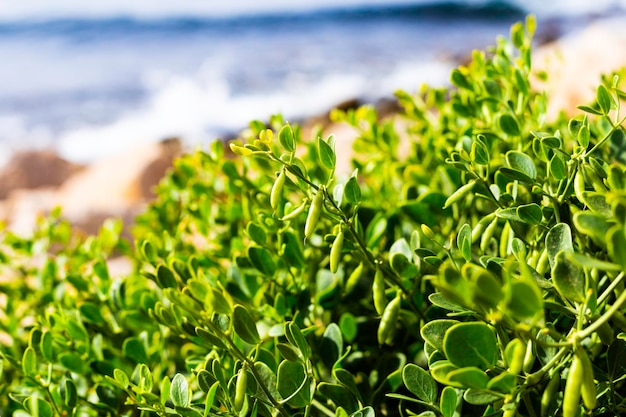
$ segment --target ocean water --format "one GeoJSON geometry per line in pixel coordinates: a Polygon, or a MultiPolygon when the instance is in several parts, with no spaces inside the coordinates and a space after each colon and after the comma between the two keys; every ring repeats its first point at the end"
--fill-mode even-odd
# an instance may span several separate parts
{"type": "MultiPolygon", "coordinates": [[[[343,100],[354,98],[373,100],[391,95],[395,89],[416,90],[423,82],[438,86],[447,83],[450,69],[473,49],[493,44],[497,35],[508,33],[509,26],[533,9],[514,1],[504,2],[467,1],[463,2],[409,1],[376,5],[367,0],[344,2],[341,7],[330,7],[328,0],[315,4],[329,7],[278,9],[279,0],[268,1],[265,9],[254,10],[246,0],[232,1],[230,9],[215,7],[204,10],[184,9],[187,0],[180,0],[181,10],[170,10],[172,2],[153,1],[152,8],[141,10],[142,0],[136,0],[137,9],[123,11],[112,1],[109,8],[82,10],[78,4],[56,14],[43,9],[0,6],[0,56],[4,58],[0,70],[0,163],[18,148],[51,147],[72,161],[87,162],[119,152],[139,144],[177,135],[190,145],[200,144],[239,131],[251,119],[265,119],[273,113],[283,113],[289,121],[324,112],[343,100]],[[159,3],[171,5],[154,9],[159,3]]],[[[556,1],[539,10],[540,20],[565,22],[591,12],[583,7],[590,2],[556,1]],[[565,10],[551,10],[558,3],[567,4],[565,10]]],[[[622,2],[605,0],[604,10],[619,9],[622,2]]]]}

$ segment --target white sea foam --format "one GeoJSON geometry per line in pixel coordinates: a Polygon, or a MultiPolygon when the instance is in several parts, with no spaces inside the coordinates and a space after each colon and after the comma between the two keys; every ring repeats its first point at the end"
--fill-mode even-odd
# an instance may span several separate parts
{"type": "Polygon", "coordinates": [[[65,157],[76,162],[86,162],[122,151],[132,145],[158,140],[170,136],[182,137],[189,145],[203,144],[226,133],[236,133],[252,119],[266,120],[272,114],[281,113],[289,120],[297,120],[305,116],[323,112],[344,100],[357,97],[376,98],[389,93],[398,88],[414,90],[424,81],[432,85],[445,83],[451,64],[438,62],[422,63],[408,62],[397,66],[396,70],[379,79],[370,79],[359,74],[329,74],[315,84],[302,84],[295,80],[276,91],[241,95],[233,94],[224,78],[210,71],[201,72],[195,77],[152,75],[148,79],[153,86],[146,104],[136,111],[129,111],[114,122],[104,126],[86,126],[63,132],[57,143],[58,150],[65,157]]]}

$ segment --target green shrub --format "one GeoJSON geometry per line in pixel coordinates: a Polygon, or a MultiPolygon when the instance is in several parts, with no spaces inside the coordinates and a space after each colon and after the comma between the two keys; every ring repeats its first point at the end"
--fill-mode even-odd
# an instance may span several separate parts
{"type": "Polygon", "coordinates": [[[57,216],[44,220],[33,237],[24,239],[3,231],[0,247],[0,370],[0,415],[39,416],[101,415],[262,416],[482,416],[620,415],[625,412],[626,331],[624,277],[626,266],[626,207],[625,140],[617,76],[598,87],[596,101],[580,108],[586,115],[570,120],[546,120],[546,96],[530,87],[533,20],[512,27],[511,40],[501,39],[489,53],[474,52],[472,62],[451,72],[452,89],[423,89],[415,95],[397,92],[410,128],[404,133],[393,120],[380,120],[372,107],[333,112],[332,117],[357,127],[351,175],[336,174],[335,137],[302,140],[301,129],[274,116],[267,124],[255,121],[230,150],[219,143],[180,158],[158,188],[158,197],[137,220],[134,246],[120,238],[121,224],[109,221],[95,238],[77,235],[57,216]],[[135,262],[135,273],[111,278],[108,261],[123,254],[135,262]]]}

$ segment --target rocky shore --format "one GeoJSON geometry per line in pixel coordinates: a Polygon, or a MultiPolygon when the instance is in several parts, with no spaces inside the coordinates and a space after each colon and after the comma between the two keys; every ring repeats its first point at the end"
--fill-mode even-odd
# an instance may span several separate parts
{"type": "MultiPolygon", "coordinates": [[[[48,212],[57,206],[63,207],[63,215],[78,228],[88,233],[95,233],[106,217],[121,217],[128,225],[153,196],[153,189],[175,158],[184,151],[180,139],[173,138],[131,149],[123,154],[97,161],[87,166],[80,165],[64,160],[52,151],[24,151],[14,154],[7,164],[0,168],[0,222],[5,222],[8,228],[18,233],[27,234],[35,227],[37,217],[48,212]]],[[[592,24],[583,30],[549,43],[537,49],[533,59],[536,70],[545,71],[549,76],[547,83],[537,80],[537,88],[543,89],[548,93],[549,113],[552,118],[561,110],[571,115],[576,114],[576,105],[592,101],[601,76],[626,65],[626,31],[620,28],[623,21],[602,20],[592,24]]],[[[351,127],[331,124],[324,115],[303,121],[303,125],[310,126],[321,122],[327,132],[335,135],[342,154],[349,153],[351,140],[357,134],[351,127]]],[[[384,103],[384,112],[391,114],[398,110],[392,104],[384,103]]],[[[357,106],[359,102],[355,100],[340,104],[344,107],[357,106]]]]}

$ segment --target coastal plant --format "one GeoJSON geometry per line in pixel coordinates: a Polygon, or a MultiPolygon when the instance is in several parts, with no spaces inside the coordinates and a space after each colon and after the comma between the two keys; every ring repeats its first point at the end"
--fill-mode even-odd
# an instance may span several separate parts
{"type": "Polygon", "coordinates": [[[22,238],[4,230],[0,245],[0,415],[39,416],[99,415],[222,416],[535,416],[620,415],[625,412],[626,338],[624,275],[626,268],[626,146],[619,74],[602,79],[593,102],[580,105],[580,115],[547,119],[547,96],[533,87],[531,53],[534,19],[512,26],[510,39],[501,38],[486,52],[474,51],[471,62],[452,71],[450,87],[396,93],[403,112],[397,117],[381,120],[372,106],[330,113],[332,120],[352,125],[358,132],[351,156],[336,153],[338,138],[316,130],[308,132],[276,115],[266,122],[255,121],[228,147],[219,141],[177,160],[158,188],[157,197],[135,223],[132,244],[120,236],[121,224],[110,221],[93,237],[76,234],[58,216],[43,220],[33,238],[22,238]],[[131,269],[119,277],[109,273],[116,258],[129,259],[131,269]],[[352,170],[338,170],[348,158],[352,170]]]}

